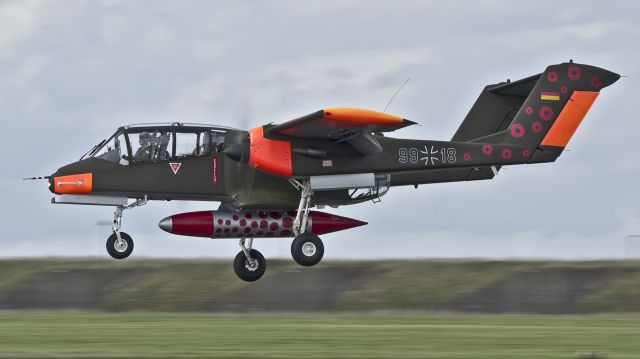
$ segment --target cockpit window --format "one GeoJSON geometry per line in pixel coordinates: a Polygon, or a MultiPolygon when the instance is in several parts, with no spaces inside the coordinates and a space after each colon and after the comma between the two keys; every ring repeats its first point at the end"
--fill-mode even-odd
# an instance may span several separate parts
{"type": "Polygon", "coordinates": [[[200,156],[221,153],[223,149],[225,137],[225,133],[221,131],[207,130],[194,132],[180,131],[176,131],[176,157],[195,156],[200,156]]]}
{"type": "Polygon", "coordinates": [[[127,151],[126,141],[122,133],[118,133],[113,136],[95,152],[92,156],[93,157],[108,161],[114,163],[125,165],[129,163],[124,155],[126,155],[127,151]]]}
{"type": "Polygon", "coordinates": [[[131,143],[132,157],[132,161],[135,163],[154,162],[171,159],[171,143],[172,133],[169,128],[165,130],[153,130],[136,132],[132,131],[129,132],[129,139],[131,143]]]}
{"type": "Polygon", "coordinates": [[[108,139],[98,144],[83,157],[88,156],[123,165],[158,162],[178,158],[201,156],[222,153],[225,139],[225,129],[209,128],[197,126],[185,126],[181,124],[174,124],[169,126],[162,126],[154,127],[148,126],[121,128],[108,139]]]}
{"type": "Polygon", "coordinates": [[[192,156],[198,155],[198,142],[199,138],[197,133],[185,132],[176,132],[176,145],[175,156],[179,158],[181,157],[192,156]]]}

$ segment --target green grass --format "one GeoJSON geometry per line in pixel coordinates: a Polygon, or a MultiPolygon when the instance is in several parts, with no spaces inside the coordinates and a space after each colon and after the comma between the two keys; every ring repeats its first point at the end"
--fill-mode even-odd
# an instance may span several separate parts
{"type": "Polygon", "coordinates": [[[354,314],[224,314],[131,312],[127,313],[30,312],[0,312],[0,357],[18,356],[23,357],[168,358],[183,357],[232,358],[446,358],[474,359],[517,358],[637,358],[640,351],[640,315],[596,315],[574,316],[423,314],[419,313],[403,315],[354,314]]]}
{"type": "Polygon", "coordinates": [[[640,310],[640,272],[630,271],[614,279],[603,289],[590,294],[581,300],[578,306],[579,310],[585,312],[596,312],[600,311],[619,312],[631,312],[640,310]]]}

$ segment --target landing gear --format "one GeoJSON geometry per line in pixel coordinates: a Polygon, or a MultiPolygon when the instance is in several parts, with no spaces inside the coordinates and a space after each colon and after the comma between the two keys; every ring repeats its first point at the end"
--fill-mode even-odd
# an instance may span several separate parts
{"type": "Polygon", "coordinates": [[[294,179],[290,179],[291,184],[302,192],[296,218],[293,225],[293,231],[296,236],[291,245],[291,253],[295,262],[303,266],[313,266],[320,262],[324,253],[324,247],[320,238],[316,235],[307,231],[307,227],[311,197],[313,194],[309,181],[300,182],[294,179]]]}
{"type": "Polygon", "coordinates": [[[112,230],[113,232],[106,241],[106,249],[110,256],[116,259],[125,259],[131,254],[134,248],[134,243],[131,237],[126,233],[120,231],[123,212],[124,210],[144,205],[147,203],[147,196],[145,195],[144,199],[139,199],[132,203],[126,206],[117,206],[114,212],[114,218],[112,224],[112,230]]]}
{"type": "Polygon", "coordinates": [[[127,233],[123,232],[118,232],[119,236],[115,233],[111,234],[106,243],[106,249],[110,256],[116,259],[125,259],[132,253],[134,246],[133,240],[127,233]]]}
{"type": "Polygon", "coordinates": [[[244,281],[251,282],[258,280],[263,276],[266,270],[266,261],[263,255],[258,251],[251,248],[252,244],[252,238],[249,239],[248,246],[245,246],[245,238],[241,238],[240,243],[241,251],[236,256],[234,260],[234,270],[237,276],[244,281]]]}
{"type": "Polygon", "coordinates": [[[291,245],[291,253],[294,261],[300,265],[309,267],[315,265],[321,261],[324,253],[324,247],[322,241],[317,235],[310,233],[302,233],[295,237],[291,245]]]}

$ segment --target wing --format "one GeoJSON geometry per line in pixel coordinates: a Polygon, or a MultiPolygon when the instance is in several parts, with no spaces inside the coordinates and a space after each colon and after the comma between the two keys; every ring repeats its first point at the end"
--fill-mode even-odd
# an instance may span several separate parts
{"type": "Polygon", "coordinates": [[[353,147],[364,156],[380,152],[382,148],[371,134],[393,131],[416,123],[415,122],[384,113],[370,110],[350,108],[328,108],[284,123],[272,126],[266,129],[266,133],[275,133],[294,137],[340,141],[345,141],[353,147]]]}
{"type": "Polygon", "coordinates": [[[330,139],[337,140],[356,133],[368,133],[393,131],[414,124],[414,122],[395,116],[370,110],[350,108],[329,108],[271,127],[268,131],[272,133],[278,133],[296,137],[320,139],[330,139]]]}

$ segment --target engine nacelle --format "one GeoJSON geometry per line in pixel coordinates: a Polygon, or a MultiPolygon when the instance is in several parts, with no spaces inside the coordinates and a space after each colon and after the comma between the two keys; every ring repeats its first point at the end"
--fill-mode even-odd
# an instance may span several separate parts
{"type": "MultiPolygon", "coordinates": [[[[245,211],[236,212],[232,211],[199,211],[178,214],[164,218],[159,223],[160,228],[169,233],[180,235],[214,238],[237,238],[294,237],[293,227],[297,211],[279,212],[245,211]]],[[[318,235],[334,232],[364,225],[368,223],[357,220],[318,211],[310,211],[305,231],[318,235]]]]}

